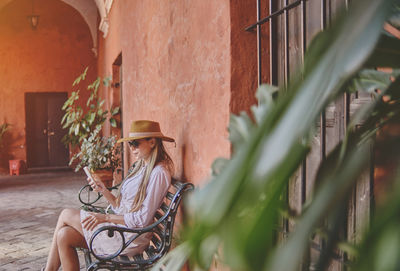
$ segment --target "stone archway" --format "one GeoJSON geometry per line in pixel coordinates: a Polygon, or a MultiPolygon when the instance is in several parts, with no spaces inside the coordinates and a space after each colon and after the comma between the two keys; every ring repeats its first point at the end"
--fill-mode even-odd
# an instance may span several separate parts
{"type": "Polygon", "coordinates": [[[69,0],[61,0],[75,9],[79,12],[87,24],[91,33],[93,43],[93,47],[92,49],[96,56],[97,56],[97,15],[98,17],[97,9],[96,5],[94,1],[69,0]]]}
{"type": "MultiPolygon", "coordinates": [[[[77,10],[78,12],[82,17],[88,26],[89,29],[91,34],[93,45],[92,51],[94,52],[95,56],[97,56],[97,19],[98,15],[96,3],[93,1],[71,0],[59,0],[67,4],[77,10]]],[[[4,0],[0,2],[0,10],[2,10],[8,4],[15,0],[4,0]]]]}

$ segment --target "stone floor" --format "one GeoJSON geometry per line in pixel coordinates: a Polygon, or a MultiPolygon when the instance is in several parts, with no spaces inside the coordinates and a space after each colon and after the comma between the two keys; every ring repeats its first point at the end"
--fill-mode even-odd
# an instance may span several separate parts
{"type": "MultiPolygon", "coordinates": [[[[0,174],[0,271],[29,270],[39,270],[45,264],[51,241],[54,228],[55,227],[58,215],[62,209],[68,207],[79,208],[80,205],[77,196],[79,189],[86,183],[85,178],[82,174],[75,173],[71,171],[62,171],[60,172],[34,173],[17,176],[8,176],[4,174],[0,174]]],[[[79,253],[81,261],[81,270],[83,270],[83,259],[81,253],[79,253]]]]}

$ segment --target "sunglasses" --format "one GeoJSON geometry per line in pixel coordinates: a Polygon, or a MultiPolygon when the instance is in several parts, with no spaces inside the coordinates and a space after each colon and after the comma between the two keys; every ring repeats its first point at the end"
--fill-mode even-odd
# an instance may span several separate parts
{"type": "MultiPolygon", "coordinates": [[[[138,148],[142,141],[137,140],[133,140],[128,142],[129,146],[136,148],[138,148]]],[[[147,139],[147,141],[151,139],[152,138],[145,138],[146,141],[147,139]]]]}
{"type": "Polygon", "coordinates": [[[138,148],[141,142],[137,140],[132,140],[134,141],[130,141],[128,142],[129,146],[136,148],[138,148]]]}

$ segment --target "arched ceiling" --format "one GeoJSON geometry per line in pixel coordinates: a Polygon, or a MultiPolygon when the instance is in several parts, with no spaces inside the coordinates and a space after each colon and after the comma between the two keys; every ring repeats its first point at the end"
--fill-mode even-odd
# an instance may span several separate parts
{"type": "MultiPolygon", "coordinates": [[[[94,0],[59,0],[63,2],[64,2],[72,7],[79,12],[87,24],[89,28],[92,37],[93,45],[93,50],[96,55],[97,53],[97,18],[98,14],[97,10],[97,6],[94,0]]],[[[0,10],[4,8],[6,5],[15,0],[0,0],[0,10]]]]}

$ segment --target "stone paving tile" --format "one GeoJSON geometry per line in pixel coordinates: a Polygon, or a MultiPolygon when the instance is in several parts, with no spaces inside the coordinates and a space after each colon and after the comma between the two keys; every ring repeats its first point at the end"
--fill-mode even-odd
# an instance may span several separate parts
{"type": "MultiPolygon", "coordinates": [[[[84,175],[71,172],[57,172],[39,173],[16,176],[0,176],[0,271],[7,271],[38,270],[45,264],[51,241],[55,225],[59,214],[63,208],[79,208],[80,204],[77,197],[78,190],[86,183],[84,175]]],[[[82,252],[78,252],[81,263],[81,270],[85,270],[82,252]]]]}

